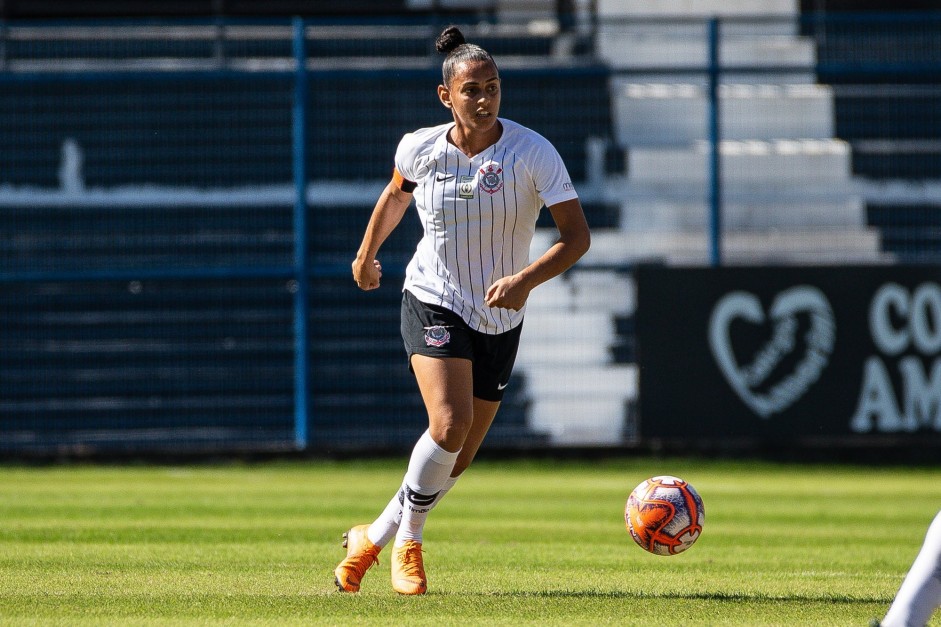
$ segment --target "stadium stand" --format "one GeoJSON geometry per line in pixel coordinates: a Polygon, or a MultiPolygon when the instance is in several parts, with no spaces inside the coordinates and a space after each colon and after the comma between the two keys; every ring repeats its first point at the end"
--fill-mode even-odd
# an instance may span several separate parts
{"type": "MultiPolygon", "coordinates": [[[[291,144],[290,74],[225,72],[244,60],[279,68],[291,30],[281,27],[273,44],[226,52],[220,66],[204,27],[175,33],[184,41],[138,38],[141,29],[121,27],[115,41],[104,42],[98,29],[11,27],[5,66],[29,81],[9,75],[0,99],[2,182],[4,296],[0,364],[2,450],[42,454],[291,450],[294,446],[294,406],[291,144]],[[92,77],[67,77],[79,67],[92,77]]],[[[374,56],[420,52],[391,77],[369,59],[358,68],[345,36],[310,38],[332,52],[311,46],[320,68],[311,72],[309,152],[310,356],[308,447],[319,452],[407,447],[426,420],[398,338],[398,289],[362,294],[349,281],[349,266],[402,132],[445,119],[432,91],[440,71],[429,63],[427,28],[370,51],[374,56]],[[377,116],[377,96],[397,95],[377,116]],[[341,79],[343,90],[318,87],[341,79]]],[[[607,126],[606,74],[601,66],[564,64],[557,70],[570,79],[546,101],[532,125],[547,128],[582,177],[585,151],[582,130],[568,123],[578,100],[595,109],[586,120],[600,134],[607,126]]],[[[545,55],[547,37],[535,33],[527,46],[519,38],[491,37],[492,46],[507,51],[515,94],[506,98],[505,111],[522,110],[548,72],[528,68],[521,52],[545,55]]],[[[538,447],[545,439],[528,426],[525,374],[517,375],[489,440],[498,447],[538,447]]],[[[383,248],[387,271],[396,283],[418,238],[417,225],[406,222],[383,248]]]]}
{"type": "MultiPolygon", "coordinates": [[[[599,55],[632,72],[615,80],[613,88],[614,138],[627,153],[624,181],[610,180],[605,188],[623,200],[621,229],[669,238],[691,232],[706,233],[709,216],[705,193],[708,171],[707,93],[703,71],[708,63],[705,18],[715,15],[725,18],[719,54],[723,66],[746,68],[720,74],[719,100],[723,191],[723,228],[742,239],[743,251],[727,250],[726,262],[739,263],[767,261],[767,232],[802,239],[808,229],[857,233],[854,258],[879,261],[878,240],[866,225],[863,202],[853,190],[849,147],[833,133],[833,95],[826,86],[815,83],[814,42],[797,34],[798,6],[791,0],[772,2],[700,2],[693,17],[680,12],[678,3],[651,3],[615,0],[601,4],[599,19],[610,18],[599,55]],[[680,16],[701,18],[693,23],[674,20],[680,16]],[[699,76],[689,77],[684,68],[698,68],[699,76]]],[[[831,250],[825,246],[804,261],[834,261],[831,250]]]]}
{"type": "Polygon", "coordinates": [[[883,248],[902,262],[938,262],[941,239],[937,227],[939,223],[937,194],[930,191],[941,178],[941,72],[937,69],[941,58],[941,13],[911,14],[894,12],[878,14],[861,19],[840,15],[821,22],[812,21],[807,26],[817,41],[821,61],[820,78],[834,86],[836,133],[851,145],[854,174],[865,183],[867,192],[867,220],[883,234],[883,248]]]}
{"type": "MultiPolygon", "coordinates": [[[[644,261],[702,265],[709,262],[708,235],[707,89],[708,43],[706,20],[715,15],[724,18],[720,54],[723,66],[745,66],[745,70],[720,76],[723,186],[723,256],[727,263],[826,263],[881,260],[878,233],[865,224],[864,204],[852,188],[849,148],[834,136],[832,92],[815,82],[815,43],[798,35],[799,7],[791,0],[768,2],[701,2],[691,9],[689,3],[607,0],[598,3],[596,52],[613,70],[610,92],[612,113],[611,144],[603,150],[623,152],[623,172],[588,173],[603,201],[621,207],[616,228],[594,231],[592,249],[580,263],[580,272],[534,296],[527,317],[528,328],[521,351],[530,381],[550,381],[551,395],[535,394],[530,421],[549,432],[552,442],[565,446],[631,440],[637,375],[628,335],[633,326],[633,283],[629,272],[610,272],[644,261]],[[581,378],[558,374],[573,355],[578,355],[581,378]],[[597,290],[620,296],[597,300],[586,296],[597,290]],[[572,323],[563,327],[551,321],[564,313],[572,323]],[[565,290],[581,296],[566,298],[565,290]],[[552,351],[555,342],[566,346],[552,351]]],[[[534,245],[533,255],[549,245],[550,233],[534,245]]]]}
{"type": "Polygon", "coordinates": [[[292,430],[291,387],[290,295],[281,281],[171,280],[40,281],[6,284],[2,294],[2,352],[0,363],[3,385],[0,448],[5,452],[48,454],[155,451],[184,453],[217,449],[238,450],[284,449],[292,430]]]}
{"type": "MultiPolygon", "coordinates": [[[[291,168],[292,32],[280,16],[290,2],[266,3],[269,20],[223,22],[17,23],[46,5],[46,18],[142,16],[146,2],[86,2],[80,15],[54,13],[65,4],[5,1],[0,64],[0,262],[4,284],[0,304],[0,450],[41,453],[293,449],[293,252],[291,168]]],[[[860,58],[862,47],[837,21],[824,34],[803,22],[794,0],[703,2],[696,16],[680,1],[597,0],[599,27],[576,21],[573,32],[559,32],[554,2],[455,3],[444,17],[471,17],[476,39],[496,55],[507,84],[502,114],[539,130],[559,148],[575,180],[594,230],[592,249],[577,268],[533,293],[516,373],[488,446],[512,448],[630,443],[637,378],[632,336],[635,298],[630,269],[640,261],[702,265],[708,261],[703,17],[716,13],[726,18],[722,60],[749,68],[726,75],[721,89],[724,169],[727,180],[724,249],[728,263],[881,263],[889,260],[936,261],[941,253],[941,232],[932,180],[941,179],[941,127],[936,76],[919,81],[892,72],[846,71],[854,63],[937,63],[939,24],[894,31],[874,23],[870,29],[898,58],[860,58]]],[[[446,119],[432,92],[440,68],[428,45],[440,22],[404,23],[392,30],[373,23],[389,13],[430,16],[442,11],[439,2],[302,3],[345,8],[307,30],[310,62],[307,194],[310,256],[310,451],[403,448],[426,421],[398,339],[398,289],[359,293],[348,280],[349,264],[402,132],[446,119]],[[352,24],[346,11],[370,11],[370,24],[352,24]]],[[[258,3],[227,1],[161,4],[175,17],[257,17],[258,3]]],[[[417,225],[404,224],[383,249],[387,275],[397,282],[418,238],[417,225]]],[[[554,234],[546,215],[533,246],[534,256],[550,245],[554,234]]]]}

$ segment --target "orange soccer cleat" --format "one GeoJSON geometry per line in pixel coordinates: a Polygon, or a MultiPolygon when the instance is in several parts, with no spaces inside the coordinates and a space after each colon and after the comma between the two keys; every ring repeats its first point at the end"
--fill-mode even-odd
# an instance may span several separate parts
{"type": "Polygon", "coordinates": [[[355,526],[343,534],[343,547],[347,549],[347,556],[335,569],[335,583],[339,591],[346,592],[359,592],[361,581],[367,570],[375,564],[378,564],[378,554],[381,548],[370,542],[367,536],[368,524],[355,526]]]}
{"type": "Polygon", "coordinates": [[[404,595],[415,595],[424,594],[427,589],[427,581],[423,566],[422,551],[421,543],[410,540],[400,547],[394,547],[391,569],[392,586],[395,591],[404,595]]]}

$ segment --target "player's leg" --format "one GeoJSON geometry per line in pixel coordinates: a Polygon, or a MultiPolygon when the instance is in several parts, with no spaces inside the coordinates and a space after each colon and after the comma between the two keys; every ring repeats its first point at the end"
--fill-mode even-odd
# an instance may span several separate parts
{"type": "MultiPolygon", "coordinates": [[[[409,477],[418,477],[421,483],[426,483],[424,466],[431,455],[433,463],[429,466],[431,474],[444,457],[447,471],[435,498],[425,509],[430,509],[454,483],[446,460],[451,455],[449,450],[437,451],[438,446],[432,433],[440,436],[439,431],[452,431],[453,422],[435,419],[443,412],[429,410],[429,431],[420,438],[413,451],[402,486],[388,503],[378,518],[370,525],[358,525],[344,534],[347,556],[335,570],[336,583],[340,590],[356,591],[367,569],[377,562],[377,554],[396,534],[401,524],[409,477]]],[[[414,355],[421,355],[419,360],[435,358],[468,363],[473,353],[466,323],[452,311],[423,303],[406,290],[403,294],[401,313],[401,331],[410,370],[414,371],[414,355]]],[[[458,364],[456,375],[466,383],[470,378],[469,370],[465,374],[466,365],[458,364]]],[[[431,389],[439,378],[433,373],[423,377],[426,389],[431,389]]],[[[447,435],[441,442],[448,442],[447,435]]]]}
{"type": "Polygon", "coordinates": [[[881,623],[882,627],[921,627],[926,624],[934,610],[941,606],[941,512],[939,512],[929,527],[923,544],[885,617],[881,623]]]}
{"type": "MultiPolygon", "coordinates": [[[[474,418],[473,423],[449,477],[430,506],[432,510],[454,486],[464,471],[469,467],[481,445],[493,421],[499,407],[500,403],[474,398],[474,418]]],[[[368,528],[367,536],[374,545],[383,548],[394,538],[401,523],[404,497],[404,484],[390,501],[384,511],[368,528]]]]}
{"type": "Polygon", "coordinates": [[[472,425],[465,439],[464,444],[456,461],[451,474],[454,481],[468,468],[475,457],[495,417],[500,406],[500,401],[488,401],[474,397],[473,402],[474,416],[472,425]]]}
{"type": "MultiPolygon", "coordinates": [[[[427,482],[424,476],[428,474],[427,458],[432,457],[430,469],[433,473],[440,460],[439,456],[427,430],[415,445],[403,485],[376,520],[370,525],[357,525],[345,533],[343,546],[347,549],[347,557],[335,568],[335,583],[340,591],[355,592],[359,590],[361,580],[369,568],[378,563],[378,554],[395,536],[400,526],[407,487],[411,478],[412,483],[427,482]]],[[[457,477],[447,476],[442,486],[427,509],[432,509],[457,481],[457,477]]]]}
{"type": "MultiPolygon", "coordinates": [[[[404,482],[403,487],[398,490],[379,517],[368,527],[367,536],[372,543],[381,548],[385,547],[395,536],[401,522],[404,497],[404,482]]],[[[458,476],[451,476],[447,480],[430,507],[433,508],[437,505],[456,483],[458,476]]],[[[458,464],[462,457],[458,456],[458,464]]]]}
{"type": "MultiPolygon", "coordinates": [[[[477,336],[473,341],[475,358],[470,379],[465,373],[461,375],[463,381],[473,381],[472,406],[472,419],[449,477],[445,482],[432,503],[428,508],[429,512],[453,486],[464,471],[470,466],[489,430],[499,409],[503,395],[513,367],[519,343],[520,329],[518,328],[501,336],[484,336],[480,334],[471,334],[477,336]]],[[[459,392],[463,398],[468,390],[463,390],[459,392]]],[[[377,535],[377,541],[388,540],[377,535]]],[[[390,510],[394,509],[390,502],[390,510]]],[[[388,525],[385,532],[392,526],[388,525]]]]}
{"type": "MultiPolygon", "coordinates": [[[[451,476],[447,479],[430,506],[432,510],[454,486],[462,474],[472,462],[490,427],[501,403],[474,398],[474,420],[451,472],[451,476]]],[[[404,482],[403,485],[391,499],[382,513],[368,528],[367,536],[374,545],[383,548],[394,538],[402,520],[404,496],[404,482]]]]}
{"type": "Polygon", "coordinates": [[[499,335],[487,335],[479,333],[472,333],[474,361],[473,366],[473,421],[451,476],[458,477],[469,467],[479,450],[498,412],[512,373],[519,347],[522,325],[499,335]]]}
{"type": "Polygon", "coordinates": [[[392,570],[393,589],[404,594],[423,594],[428,586],[421,554],[424,524],[433,504],[451,476],[453,467],[473,423],[472,366],[469,360],[461,358],[440,358],[417,354],[412,356],[411,362],[429,418],[429,428],[417,445],[410,460],[403,489],[403,508],[402,519],[395,537],[392,570]]]}
{"type": "MultiPolygon", "coordinates": [[[[453,487],[461,475],[471,464],[493,422],[500,405],[500,401],[488,401],[474,397],[473,402],[473,422],[452,470],[451,475],[439,491],[429,509],[433,509],[453,487]]],[[[404,483],[403,486],[390,501],[384,511],[368,528],[368,536],[370,541],[380,548],[384,547],[394,538],[401,523],[404,497],[404,483]]]]}
{"type": "Polygon", "coordinates": [[[470,360],[454,358],[435,358],[414,354],[412,364],[429,419],[429,428],[420,439],[413,452],[405,478],[402,520],[396,535],[396,544],[400,545],[406,540],[421,542],[424,523],[431,505],[449,478],[473,422],[472,373],[470,360]]]}
{"type": "MultiPolygon", "coordinates": [[[[394,590],[404,594],[423,594],[427,589],[427,578],[424,571],[421,550],[422,532],[428,513],[471,464],[495,418],[515,360],[519,339],[519,328],[494,342],[494,338],[485,338],[487,356],[470,361],[461,359],[437,359],[414,355],[412,363],[429,415],[429,432],[439,445],[439,450],[453,450],[458,446],[449,476],[440,483],[437,493],[431,494],[437,484],[431,484],[423,498],[430,504],[423,508],[409,496],[416,491],[414,483],[406,475],[401,523],[396,534],[395,551],[392,560],[392,580],[394,590]]],[[[481,355],[480,337],[475,344],[475,355],[481,355]]],[[[415,460],[414,453],[409,472],[415,460]]]]}

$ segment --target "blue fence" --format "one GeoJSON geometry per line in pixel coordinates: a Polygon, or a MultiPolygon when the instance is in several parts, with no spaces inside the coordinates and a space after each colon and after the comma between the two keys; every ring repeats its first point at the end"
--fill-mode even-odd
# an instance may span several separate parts
{"type": "MultiPolygon", "coordinates": [[[[372,207],[389,174],[397,140],[407,130],[446,121],[433,93],[441,72],[429,45],[441,24],[409,22],[369,25],[281,20],[271,22],[8,24],[1,28],[0,81],[0,453],[16,454],[402,449],[425,427],[425,414],[398,340],[398,289],[361,293],[349,279],[349,267],[372,207]]],[[[681,24],[701,30],[713,54],[692,65],[619,67],[600,52],[604,23],[562,34],[524,28],[507,32],[488,24],[469,27],[497,59],[506,85],[502,114],[538,130],[558,146],[578,186],[599,243],[566,289],[576,292],[593,269],[629,277],[632,264],[677,247],[675,237],[651,254],[644,246],[662,236],[661,229],[630,230],[622,201],[637,211],[669,196],[689,172],[683,161],[663,161],[663,194],[651,196],[630,177],[641,175],[644,140],[617,130],[616,81],[644,84],[685,73],[707,88],[709,169],[689,183],[711,211],[702,262],[722,263],[743,227],[735,223],[737,166],[719,146],[735,136],[725,84],[745,74],[769,78],[809,68],[730,62],[728,44],[742,28],[732,19],[681,24]]],[[[852,150],[853,193],[865,195],[865,228],[878,233],[878,260],[937,263],[941,254],[941,201],[935,192],[941,172],[940,16],[918,18],[806,18],[786,26],[813,44],[817,56],[808,70],[833,90],[833,134],[852,150]]],[[[519,368],[487,445],[525,449],[554,443],[552,432],[532,419],[536,394],[519,368]]],[[[420,233],[418,225],[406,220],[382,249],[389,281],[397,281],[420,233]]],[[[614,365],[631,363],[632,312],[617,311],[613,344],[603,348],[614,365]]],[[[801,175],[781,171],[782,187],[804,185],[801,175]]],[[[630,441],[629,427],[619,428],[611,445],[630,441]]],[[[628,427],[631,406],[618,397],[628,427]]]]}

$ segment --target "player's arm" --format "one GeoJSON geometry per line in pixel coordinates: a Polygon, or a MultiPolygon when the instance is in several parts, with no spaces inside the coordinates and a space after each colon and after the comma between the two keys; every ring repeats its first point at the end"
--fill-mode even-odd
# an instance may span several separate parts
{"type": "Polygon", "coordinates": [[[400,222],[411,202],[415,184],[405,179],[396,170],[392,179],[380,195],[369,221],[364,237],[352,265],[352,271],[355,282],[363,291],[379,288],[381,276],[381,265],[376,258],[380,247],[400,222]]]}
{"type": "Polygon", "coordinates": [[[553,205],[549,208],[560,234],[559,239],[542,255],[519,273],[499,279],[488,290],[486,302],[490,306],[518,310],[523,307],[532,289],[567,270],[586,253],[590,246],[590,231],[580,202],[577,198],[553,205]]]}

